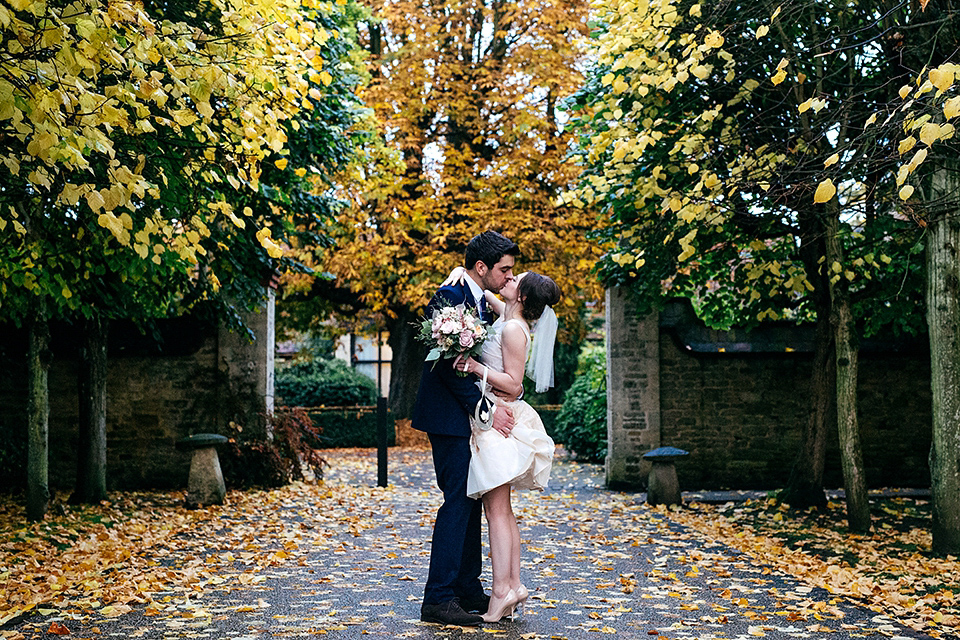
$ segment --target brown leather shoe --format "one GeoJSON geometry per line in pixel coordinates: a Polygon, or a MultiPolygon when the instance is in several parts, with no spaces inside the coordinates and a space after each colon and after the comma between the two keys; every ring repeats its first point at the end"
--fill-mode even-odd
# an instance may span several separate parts
{"type": "Polygon", "coordinates": [[[465,612],[460,604],[459,599],[455,598],[447,602],[439,604],[423,604],[421,607],[421,621],[447,625],[466,626],[479,626],[483,621],[482,616],[465,612]]]}
{"type": "Polygon", "coordinates": [[[482,614],[488,610],[489,606],[490,596],[482,593],[473,597],[463,597],[459,598],[461,607],[464,611],[471,612],[478,612],[482,614]]]}

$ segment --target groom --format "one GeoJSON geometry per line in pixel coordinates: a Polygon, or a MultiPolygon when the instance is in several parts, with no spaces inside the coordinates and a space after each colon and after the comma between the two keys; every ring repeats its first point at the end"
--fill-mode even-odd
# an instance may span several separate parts
{"type": "MultiPolygon", "coordinates": [[[[483,397],[473,377],[459,377],[452,367],[453,359],[443,359],[434,363],[425,363],[412,418],[412,428],[427,432],[431,444],[437,483],[443,494],[443,503],[437,513],[433,535],[429,570],[421,611],[421,621],[464,626],[480,625],[482,617],[470,611],[486,611],[489,598],[484,592],[479,579],[481,571],[481,501],[468,498],[466,488],[470,456],[470,418],[483,397]]],[[[495,231],[486,231],[472,238],[465,251],[465,283],[440,287],[426,308],[428,319],[436,308],[461,304],[478,309],[483,320],[492,323],[483,294],[484,289],[497,292],[513,277],[512,270],[520,248],[513,242],[495,231]]],[[[507,436],[514,425],[510,409],[499,407],[492,412],[492,428],[507,436]]]]}

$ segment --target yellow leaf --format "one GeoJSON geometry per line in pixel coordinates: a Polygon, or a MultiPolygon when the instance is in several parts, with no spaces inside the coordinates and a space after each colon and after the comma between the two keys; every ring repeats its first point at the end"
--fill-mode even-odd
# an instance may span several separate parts
{"type": "Polygon", "coordinates": [[[907,167],[910,172],[914,171],[918,166],[924,162],[928,154],[927,149],[923,148],[919,149],[911,160],[907,167]]]}
{"type": "Polygon", "coordinates": [[[953,85],[955,76],[953,68],[949,65],[943,65],[935,69],[930,70],[929,75],[929,80],[940,92],[944,92],[950,89],[953,85]]]}
{"type": "Polygon", "coordinates": [[[274,162],[275,165],[278,169],[283,170],[285,169],[289,161],[285,158],[280,158],[274,162]]]}
{"type": "Polygon", "coordinates": [[[799,113],[803,113],[810,109],[813,103],[813,99],[811,98],[798,105],[798,109],[799,113]]]}
{"type": "Polygon", "coordinates": [[[716,31],[712,31],[708,33],[704,40],[705,45],[711,48],[717,48],[722,47],[725,41],[724,37],[720,33],[716,31]]]}
{"type": "Polygon", "coordinates": [[[185,127],[194,124],[197,120],[196,114],[191,111],[186,109],[176,111],[172,114],[175,121],[178,124],[185,127]]]}
{"type": "Polygon", "coordinates": [[[771,80],[774,85],[778,85],[783,82],[786,78],[787,74],[784,69],[779,69],[775,75],[771,77],[771,80]]]}
{"type": "Polygon", "coordinates": [[[760,39],[767,35],[769,31],[769,25],[762,25],[757,29],[756,34],[756,39],[760,39]]]}
{"type": "Polygon", "coordinates": [[[901,99],[905,99],[910,93],[912,89],[909,85],[903,85],[899,91],[899,95],[901,99]]]}
{"type": "Polygon", "coordinates": [[[911,136],[899,142],[898,151],[900,155],[902,155],[913,148],[918,140],[912,136],[911,136]]]}
{"type": "Polygon", "coordinates": [[[944,104],[943,110],[945,118],[951,119],[960,115],[960,95],[947,100],[944,104]]]}
{"type": "Polygon", "coordinates": [[[908,200],[914,193],[915,189],[912,185],[904,185],[899,191],[899,198],[904,201],[908,200]]]}
{"type": "Polygon", "coordinates": [[[922,126],[919,135],[920,141],[929,146],[938,140],[940,136],[940,128],[939,124],[928,122],[922,126]]]}
{"type": "Polygon", "coordinates": [[[97,191],[92,191],[86,194],[86,198],[88,205],[92,211],[96,212],[99,209],[103,207],[105,202],[103,196],[97,191]]]}
{"type": "Polygon", "coordinates": [[[332,76],[329,72],[325,71],[321,71],[318,75],[319,75],[321,81],[325,86],[329,86],[333,80],[332,76]]]}
{"type": "Polygon", "coordinates": [[[896,178],[896,182],[897,186],[902,185],[905,181],[910,172],[910,168],[905,165],[899,167],[896,178]]]}
{"type": "Polygon", "coordinates": [[[831,179],[826,179],[819,184],[815,192],[814,198],[814,202],[820,204],[827,202],[833,198],[837,190],[831,179]]]}
{"type": "Polygon", "coordinates": [[[828,158],[828,159],[824,161],[824,168],[831,166],[839,161],[839,153],[835,153],[828,158]]]}

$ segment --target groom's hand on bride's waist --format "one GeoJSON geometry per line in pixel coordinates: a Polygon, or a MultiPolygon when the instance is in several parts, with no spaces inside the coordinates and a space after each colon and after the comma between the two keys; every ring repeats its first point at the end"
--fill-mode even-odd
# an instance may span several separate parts
{"type": "Polygon", "coordinates": [[[510,408],[503,406],[498,406],[493,417],[493,424],[492,428],[505,437],[509,437],[514,425],[514,419],[512,410],[510,408]]]}

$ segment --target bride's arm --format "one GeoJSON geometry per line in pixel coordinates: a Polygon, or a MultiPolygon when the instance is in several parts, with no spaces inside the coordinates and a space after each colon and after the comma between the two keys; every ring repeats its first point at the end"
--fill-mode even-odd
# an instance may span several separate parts
{"type": "Polygon", "coordinates": [[[491,310],[498,316],[502,316],[506,304],[501,300],[492,292],[488,290],[484,290],[484,296],[491,310]]]}
{"type": "MultiPolygon", "coordinates": [[[[510,322],[503,326],[501,337],[501,343],[504,371],[500,372],[488,369],[487,381],[496,389],[506,394],[511,398],[517,398],[523,390],[524,368],[527,350],[527,338],[521,327],[515,323],[510,322]]],[[[458,357],[453,366],[459,369],[475,375],[482,379],[485,366],[472,358],[462,359],[458,357]]]]}
{"type": "MultiPolygon", "coordinates": [[[[484,295],[487,302],[491,309],[498,316],[502,315],[505,305],[503,301],[496,297],[496,294],[488,290],[484,290],[484,295]]],[[[453,269],[449,275],[441,284],[441,286],[451,285],[456,283],[463,284],[466,277],[466,271],[462,266],[458,266],[453,269]]]]}

